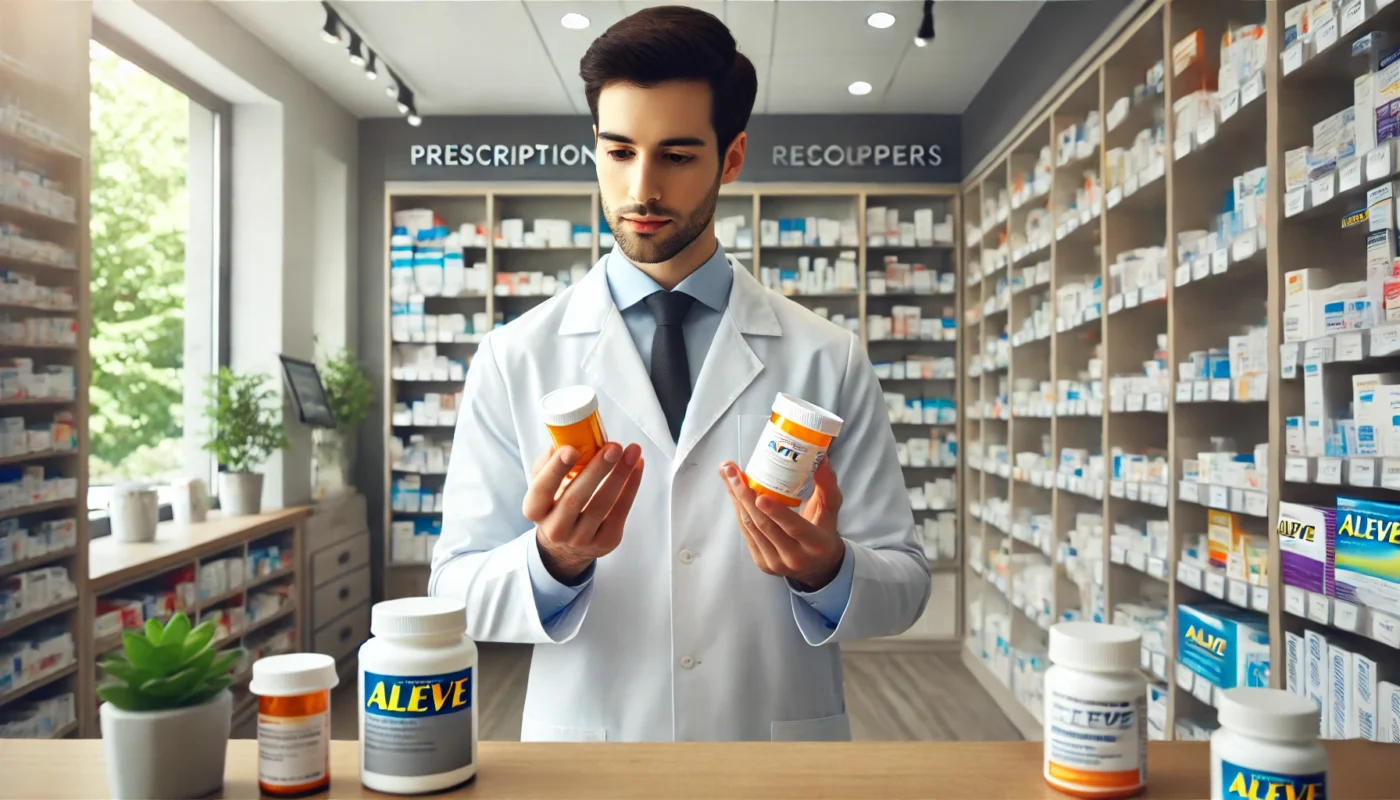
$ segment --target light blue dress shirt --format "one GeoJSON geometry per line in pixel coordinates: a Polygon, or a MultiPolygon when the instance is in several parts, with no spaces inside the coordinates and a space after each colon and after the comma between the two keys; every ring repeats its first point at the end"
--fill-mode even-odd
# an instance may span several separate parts
{"type": "MultiPolygon", "coordinates": [[[[733,280],[733,272],[722,248],[717,245],[715,254],[675,287],[675,291],[683,292],[696,299],[682,325],[692,388],[695,384],[727,305],[733,280]]],[[[616,248],[607,255],[604,266],[611,296],[646,368],[650,371],[652,343],[657,327],[652,313],[643,301],[648,296],[663,289],[651,277],[631,263],[616,248]]],[[[537,547],[528,548],[528,565],[535,598],[544,628],[549,629],[592,580],[595,565],[590,565],[574,585],[566,585],[555,579],[544,566],[537,547]]],[[[831,629],[836,626],[849,602],[855,561],[848,545],[839,574],[826,586],[812,593],[802,592],[789,580],[789,588],[820,614],[831,629]]]]}

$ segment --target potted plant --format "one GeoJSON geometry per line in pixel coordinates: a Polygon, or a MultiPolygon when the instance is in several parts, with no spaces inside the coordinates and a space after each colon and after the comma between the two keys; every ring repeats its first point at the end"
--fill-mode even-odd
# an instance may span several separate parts
{"type": "Polygon", "coordinates": [[[239,375],[222,366],[218,373],[209,377],[204,414],[211,427],[208,440],[202,448],[214,454],[223,469],[218,475],[219,500],[221,508],[227,516],[240,516],[260,513],[264,475],[253,471],[274,453],[287,447],[288,441],[281,420],[281,402],[276,390],[270,387],[268,377],[262,373],[239,375]]]}
{"type": "Polygon", "coordinates": [[[315,485],[318,499],[336,495],[345,489],[351,464],[349,455],[353,432],[366,418],[374,400],[373,386],[366,372],[349,349],[342,349],[338,354],[326,359],[321,370],[322,381],[328,403],[336,419],[336,429],[316,429],[315,434],[315,485]]]}
{"type": "Polygon", "coordinates": [[[215,625],[206,621],[193,629],[184,612],[177,612],[164,626],[151,619],[143,630],[123,633],[123,649],[99,664],[114,679],[101,685],[96,692],[103,701],[99,712],[110,793],[115,798],[194,798],[208,795],[222,788],[232,712],[230,668],[244,655],[241,647],[221,653],[214,648],[215,625]]]}

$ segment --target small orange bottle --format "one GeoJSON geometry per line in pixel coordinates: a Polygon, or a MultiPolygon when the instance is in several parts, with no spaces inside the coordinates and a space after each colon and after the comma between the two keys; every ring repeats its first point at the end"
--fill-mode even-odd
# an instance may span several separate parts
{"type": "Polygon", "coordinates": [[[597,395],[589,386],[576,385],[562,388],[547,394],[540,401],[541,413],[556,449],[571,445],[581,455],[567,476],[568,480],[575,478],[592,458],[603,448],[607,441],[598,408],[597,395]]]}
{"type": "Polygon", "coordinates": [[[800,494],[814,475],[832,442],[840,432],[843,422],[841,418],[815,405],[785,393],[779,393],[775,398],[769,422],[765,426],[758,443],[745,468],[745,477],[749,487],[757,494],[770,496],[791,508],[801,504],[800,494]]]}
{"type": "Polygon", "coordinates": [[[259,788],[263,795],[289,797],[318,793],[330,786],[329,754],[330,746],[330,690],[339,683],[334,659],[328,655],[312,653],[294,653],[263,658],[254,663],[250,691],[258,697],[259,788]]]}

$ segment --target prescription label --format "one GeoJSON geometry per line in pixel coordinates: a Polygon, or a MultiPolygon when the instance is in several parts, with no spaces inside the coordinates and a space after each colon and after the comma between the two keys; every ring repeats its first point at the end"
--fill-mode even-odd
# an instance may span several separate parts
{"type": "Polygon", "coordinates": [[[1227,800],[1256,800],[1260,798],[1277,798],[1281,800],[1327,800],[1327,776],[1325,772],[1305,774],[1293,774],[1251,769],[1221,759],[1220,766],[1219,785],[1221,789],[1219,796],[1227,800]]]}
{"type": "Polygon", "coordinates": [[[1146,700],[1142,694],[1130,700],[1093,699],[1046,687],[1045,777],[1054,784],[1093,788],[1097,792],[1143,786],[1146,778],[1147,751],[1146,700]]]}
{"type": "Polygon", "coordinates": [[[259,714],[257,728],[260,784],[276,787],[292,787],[317,783],[326,777],[328,770],[330,732],[329,713],[323,712],[297,717],[289,717],[259,714]]]}
{"type": "Polygon", "coordinates": [[[748,477],[755,482],[774,491],[791,498],[799,498],[805,494],[812,476],[826,453],[826,448],[791,435],[770,420],[766,425],[745,470],[748,477]]]}
{"type": "Polygon", "coordinates": [[[364,672],[362,685],[363,751],[363,770],[382,775],[414,777],[444,774],[471,765],[473,755],[472,668],[452,673],[424,676],[395,676],[364,672]]]}

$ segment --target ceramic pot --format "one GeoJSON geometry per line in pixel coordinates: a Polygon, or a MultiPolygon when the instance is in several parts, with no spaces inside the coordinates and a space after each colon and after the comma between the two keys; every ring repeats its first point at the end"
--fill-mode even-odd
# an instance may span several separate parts
{"type": "Polygon", "coordinates": [[[109,515],[112,536],[115,541],[130,543],[150,542],[155,539],[159,520],[159,509],[157,491],[153,488],[134,484],[117,487],[110,504],[109,515]]]}
{"type": "Polygon", "coordinates": [[[226,756],[231,727],[232,695],[226,690],[199,706],[169,710],[142,712],[123,710],[104,702],[99,709],[110,796],[118,800],[147,800],[151,798],[186,800],[211,795],[223,786],[226,756]]]}
{"type": "Polygon", "coordinates": [[[263,483],[263,475],[259,473],[238,473],[222,472],[218,474],[220,507],[226,517],[234,517],[260,514],[261,510],[263,483]]]}

